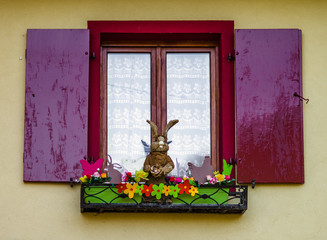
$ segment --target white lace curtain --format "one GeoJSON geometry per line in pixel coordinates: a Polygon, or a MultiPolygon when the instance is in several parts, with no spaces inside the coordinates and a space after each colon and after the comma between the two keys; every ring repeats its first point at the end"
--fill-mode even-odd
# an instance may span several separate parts
{"type": "Polygon", "coordinates": [[[209,53],[167,53],[167,115],[168,121],[172,119],[179,119],[179,123],[172,128],[168,134],[168,139],[173,141],[170,145],[169,154],[175,163],[175,167],[173,174],[181,176],[185,175],[188,168],[187,163],[191,162],[197,166],[201,166],[205,156],[210,156],[210,65],[210,57],[209,53]]]}
{"type": "MultiPolygon", "coordinates": [[[[205,156],[210,156],[210,58],[209,53],[167,53],[167,120],[179,119],[179,123],[168,132],[168,139],[172,141],[168,152],[175,164],[175,168],[171,174],[181,176],[186,175],[187,162],[191,162],[198,166],[202,164],[205,156]]],[[[108,59],[108,151],[114,162],[122,165],[124,169],[133,172],[142,168],[146,155],[144,143],[150,144],[150,128],[145,120],[150,119],[151,65],[150,54],[142,53],[109,53],[108,59]]]]}

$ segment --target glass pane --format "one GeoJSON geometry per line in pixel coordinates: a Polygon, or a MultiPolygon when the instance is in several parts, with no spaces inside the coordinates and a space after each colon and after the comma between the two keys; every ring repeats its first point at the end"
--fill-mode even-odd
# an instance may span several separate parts
{"type": "Polygon", "coordinates": [[[150,131],[149,126],[146,122],[147,119],[151,119],[150,114],[150,92],[151,67],[150,54],[146,53],[108,53],[108,66],[107,93],[108,97],[107,101],[108,105],[107,140],[107,152],[112,157],[113,163],[118,163],[123,167],[120,171],[133,171],[142,169],[146,155],[145,148],[141,141],[142,140],[148,144],[150,143],[150,131]]]}
{"type": "Polygon", "coordinates": [[[171,140],[169,154],[175,164],[175,168],[171,174],[181,176],[187,175],[188,162],[192,163],[196,166],[201,166],[205,156],[210,156],[211,150],[210,115],[210,53],[167,53],[167,121],[174,119],[178,119],[179,123],[172,128],[168,133],[168,140],[171,140]]]}

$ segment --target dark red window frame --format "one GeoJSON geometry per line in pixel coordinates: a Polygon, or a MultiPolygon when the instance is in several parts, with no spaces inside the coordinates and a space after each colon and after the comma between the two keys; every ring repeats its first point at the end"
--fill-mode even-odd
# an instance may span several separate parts
{"type": "Polygon", "coordinates": [[[212,36],[212,38],[217,38],[219,49],[219,78],[219,93],[220,99],[219,104],[219,146],[220,160],[225,159],[233,158],[235,154],[235,130],[234,79],[234,62],[228,61],[228,54],[234,51],[234,21],[88,21],[88,28],[90,31],[90,53],[96,55],[90,62],[89,106],[88,145],[88,155],[96,159],[99,157],[100,147],[100,78],[101,74],[100,61],[101,43],[110,39],[110,36],[129,35],[129,36],[146,34],[151,37],[156,37],[161,34],[164,36],[170,35],[175,36],[182,34],[197,38],[197,36],[212,36]]]}

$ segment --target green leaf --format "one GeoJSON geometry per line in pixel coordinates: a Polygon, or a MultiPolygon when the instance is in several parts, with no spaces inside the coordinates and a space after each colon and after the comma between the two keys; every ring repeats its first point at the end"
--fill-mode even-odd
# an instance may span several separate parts
{"type": "Polygon", "coordinates": [[[230,176],[233,166],[234,165],[227,164],[226,160],[224,158],[223,161],[223,169],[222,173],[223,175],[227,175],[230,176]]]}

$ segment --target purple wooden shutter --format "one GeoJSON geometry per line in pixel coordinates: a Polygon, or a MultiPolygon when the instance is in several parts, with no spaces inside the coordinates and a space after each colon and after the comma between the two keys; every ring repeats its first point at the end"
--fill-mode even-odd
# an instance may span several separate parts
{"type": "Polygon", "coordinates": [[[235,34],[236,52],[236,66],[237,124],[237,152],[239,160],[237,167],[238,183],[248,183],[254,180],[258,183],[304,183],[303,135],[302,103],[293,93],[302,94],[302,82],[301,31],[296,29],[272,30],[236,30],[235,34]]]}
{"type": "Polygon", "coordinates": [[[76,179],[81,176],[82,170],[79,162],[87,153],[88,96],[89,50],[89,30],[44,30],[33,29],[27,31],[26,78],[24,158],[24,181],[36,181],[67,182],[71,177],[76,179]]]}

